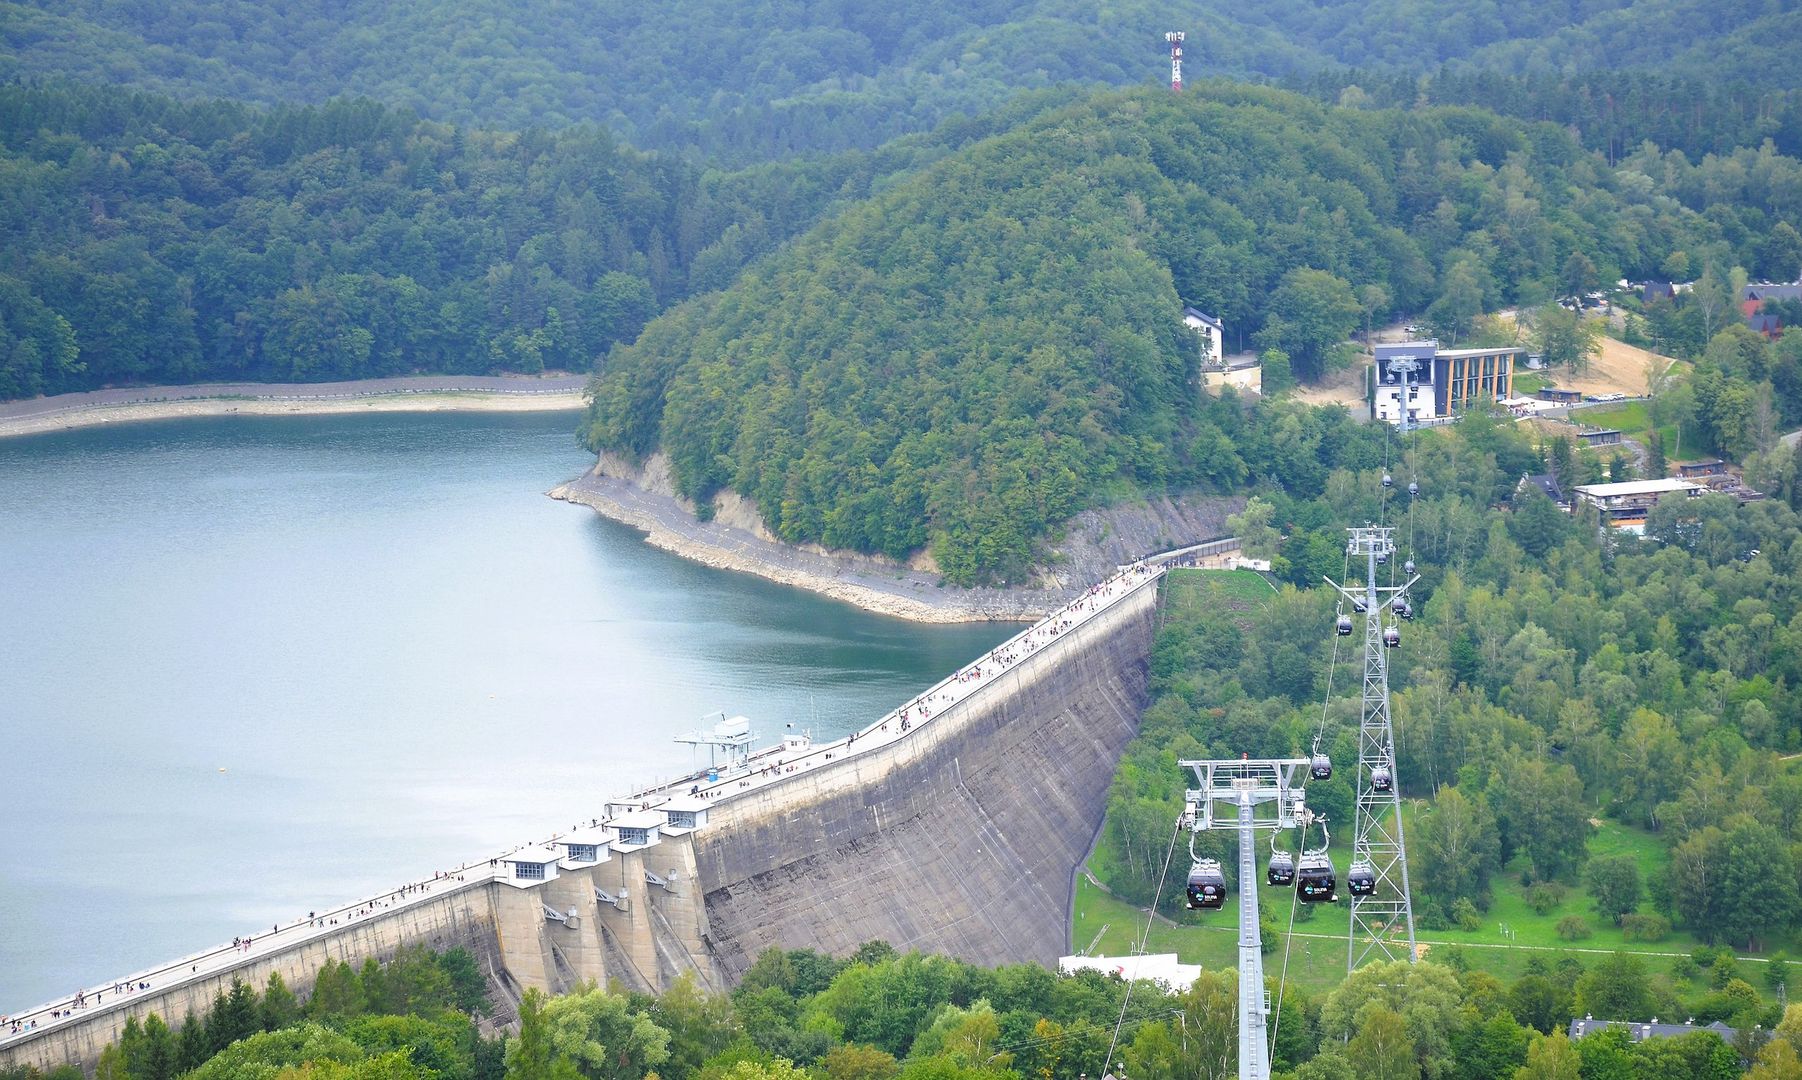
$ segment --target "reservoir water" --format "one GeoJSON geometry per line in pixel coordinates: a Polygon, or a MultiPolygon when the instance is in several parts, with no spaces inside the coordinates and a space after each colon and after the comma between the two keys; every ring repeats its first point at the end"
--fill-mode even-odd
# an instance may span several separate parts
{"type": "Polygon", "coordinates": [[[520,843],[599,814],[605,799],[693,766],[692,751],[671,741],[713,711],[746,714],[770,741],[789,725],[836,737],[902,701],[1013,632],[1009,625],[915,626],[739,574],[707,569],[647,547],[636,532],[542,494],[592,463],[572,438],[573,414],[392,414],[384,416],[190,419],[0,440],[0,1014],[520,843]]]}

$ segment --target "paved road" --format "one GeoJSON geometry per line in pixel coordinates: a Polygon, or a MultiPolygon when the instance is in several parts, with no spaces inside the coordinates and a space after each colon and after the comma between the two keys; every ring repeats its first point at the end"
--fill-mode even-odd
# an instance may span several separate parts
{"type": "Polygon", "coordinates": [[[230,397],[269,400],[331,400],[390,394],[474,391],[497,393],[540,394],[568,393],[585,389],[587,376],[541,378],[518,376],[423,376],[324,383],[214,383],[189,385],[107,389],[6,402],[0,402],[0,419],[37,417],[98,406],[230,397]]]}

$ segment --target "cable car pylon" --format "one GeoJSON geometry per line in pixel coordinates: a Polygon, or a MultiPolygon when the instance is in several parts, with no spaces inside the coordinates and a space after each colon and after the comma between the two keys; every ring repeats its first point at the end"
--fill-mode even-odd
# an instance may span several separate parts
{"type": "MultiPolygon", "coordinates": [[[[1307,825],[1315,819],[1306,808],[1304,786],[1310,765],[1309,758],[1243,759],[1183,760],[1178,765],[1194,772],[1200,787],[1187,791],[1181,826],[1190,829],[1193,866],[1188,893],[1190,907],[1219,907],[1224,895],[1207,889],[1224,890],[1218,862],[1193,857],[1193,833],[1208,830],[1238,831],[1238,910],[1239,1080],[1267,1080],[1270,1075],[1269,1003],[1266,996],[1258,910],[1257,831],[1290,829],[1307,825]],[[1223,811],[1216,817],[1217,803],[1223,811]]],[[[1332,889],[1330,870],[1325,889],[1332,889]]]]}
{"type": "Polygon", "coordinates": [[[1377,569],[1395,553],[1394,528],[1368,526],[1349,529],[1347,556],[1364,560],[1367,571],[1364,587],[1355,590],[1325,578],[1364,615],[1364,671],[1353,831],[1352,871],[1348,876],[1348,890],[1351,894],[1347,960],[1348,973],[1369,960],[1417,959],[1417,952],[1391,719],[1387,650],[1400,645],[1399,626],[1384,622],[1386,608],[1404,618],[1412,613],[1403,594],[1420,578],[1412,574],[1403,585],[1378,586],[1377,569]]]}

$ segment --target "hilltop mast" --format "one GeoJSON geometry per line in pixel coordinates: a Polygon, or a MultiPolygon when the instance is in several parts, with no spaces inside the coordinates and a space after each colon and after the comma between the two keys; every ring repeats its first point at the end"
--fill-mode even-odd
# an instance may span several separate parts
{"type": "Polygon", "coordinates": [[[1183,31],[1173,31],[1165,33],[1165,38],[1170,46],[1171,68],[1171,88],[1173,92],[1182,92],[1182,45],[1185,36],[1183,31]]]}

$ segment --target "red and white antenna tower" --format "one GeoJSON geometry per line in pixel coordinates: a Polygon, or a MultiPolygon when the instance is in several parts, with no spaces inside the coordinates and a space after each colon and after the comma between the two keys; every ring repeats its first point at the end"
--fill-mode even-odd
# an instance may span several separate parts
{"type": "Polygon", "coordinates": [[[1166,41],[1170,44],[1171,68],[1171,87],[1174,92],[1182,92],[1182,44],[1184,40],[1184,31],[1172,31],[1165,34],[1166,41]]]}

